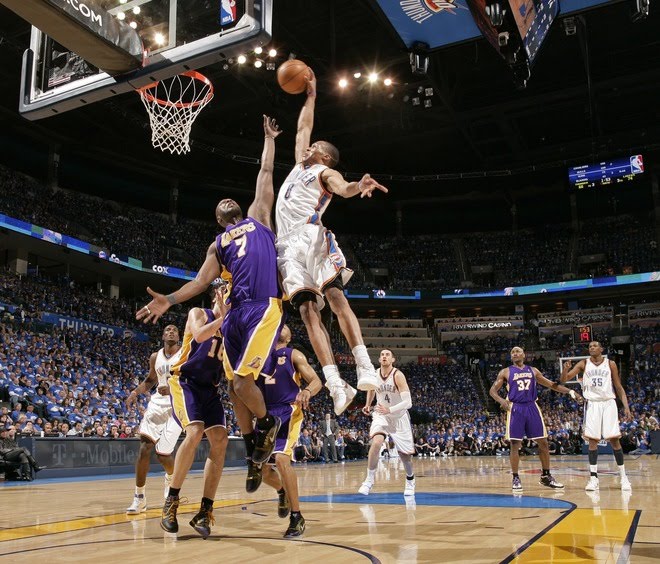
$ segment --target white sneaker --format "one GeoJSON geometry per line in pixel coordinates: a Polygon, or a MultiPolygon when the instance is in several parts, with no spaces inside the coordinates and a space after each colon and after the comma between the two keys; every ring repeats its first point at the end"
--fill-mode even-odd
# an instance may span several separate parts
{"type": "Polygon", "coordinates": [[[374,368],[370,363],[369,365],[365,366],[356,365],[357,378],[357,388],[362,391],[377,390],[380,384],[378,377],[374,368]]]}
{"type": "Polygon", "coordinates": [[[353,400],[357,392],[357,391],[341,379],[339,384],[331,385],[326,384],[334,403],[334,410],[337,416],[338,415],[342,414],[347,408],[353,400]]]}
{"type": "Polygon", "coordinates": [[[414,496],[415,494],[415,479],[411,480],[406,479],[405,483],[404,496],[414,496]]]}
{"type": "Polygon", "coordinates": [[[147,511],[147,507],[146,498],[144,495],[139,495],[135,494],[132,504],[126,509],[126,514],[133,515],[137,515],[147,511]]]}
{"type": "Polygon", "coordinates": [[[362,483],[362,484],[358,490],[358,493],[365,496],[369,495],[370,491],[374,484],[373,483],[366,480],[362,483]]]}
{"type": "Polygon", "coordinates": [[[624,475],[623,477],[622,475],[620,482],[622,491],[632,491],[632,487],[630,482],[626,475],[624,475]]]}
{"type": "Polygon", "coordinates": [[[169,491],[171,484],[172,475],[165,474],[164,479],[164,499],[166,500],[169,494],[169,491]]]}
{"type": "Polygon", "coordinates": [[[597,477],[591,476],[585,488],[586,491],[595,491],[599,490],[599,480],[597,477]]]}

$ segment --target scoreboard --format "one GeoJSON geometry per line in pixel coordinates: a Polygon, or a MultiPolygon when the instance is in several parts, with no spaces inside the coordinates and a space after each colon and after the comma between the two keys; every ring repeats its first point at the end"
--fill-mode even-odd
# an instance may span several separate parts
{"type": "Polygon", "coordinates": [[[571,187],[576,190],[581,190],[587,188],[601,187],[630,181],[635,179],[636,176],[644,173],[644,163],[642,155],[633,155],[629,157],[603,162],[575,167],[569,168],[569,183],[571,187]]]}
{"type": "Polygon", "coordinates": [[[573,328],[573,340],[574,344],[587,344],[593,340],[592,325],[579,325],[574,327],[573,328]]]}

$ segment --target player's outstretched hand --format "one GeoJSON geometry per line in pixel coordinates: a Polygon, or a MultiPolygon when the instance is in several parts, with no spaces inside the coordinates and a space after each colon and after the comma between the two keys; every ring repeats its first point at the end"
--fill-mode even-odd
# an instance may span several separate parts
{"type": "Polygon", "coordinates": [[[564,362],[563,367],[564,371],[566,372],[570,371],[573,365],[571,361],[569,360],[568,360],[564,362]]]}
{"type": "Polygon", "coordinates": [[[385,193],[388,193],[388,189],[384,186],[380,184],[375,180],[367,172],[358,183],[358,188],[360,192],[360,197],[362,198],[367,197],[371,198],[372,194],[375,190],[379,190],[385,193]]]}
{"type": "Polygon", "coordinates": [[[372,411],[372,407],[367,405],[365,405],[361,410],[363,414],[368,416],[371,415],[372,411]]]}
{"type": "Polygon", "coordinates": [[[264,132],[265,136],[269,136],[274,139],[283,132],[279,129],[279,125],[276,124],[276,120],[264,114],[263,117],[263,122],[264,132]]]}
{"type": "Polygon", "coordinates": [[[165,295],[155,292],[148,287],[147,288],[147,292],[154,298],[148,304],[141,308],[136,313],[136,320],[142,320],[144,324],[151,322],[155,324],[160,317],[169,309],[170,304],[165,295]]]}
{"type": "Polygon", "coordinates": [[[127,409],[130,409],[132,405],[136,403],[138,395],[133,390],[127,397],[125,401],[125,405],[127,409]]]}
{"type": "Polygon", "coordinates": [[[295,403],[299,405],[303,410],[309,410],[309,401],[311,397],[309,390],[303,389],[296,395],[295,403]]]}
{"type": "Polygon", "coordinates": [[[308,66],[308,76],[305,77],[307,84],[306,94],[309,96],[316,96],[316,79],[315,74],[312,68],[308,66]]]}

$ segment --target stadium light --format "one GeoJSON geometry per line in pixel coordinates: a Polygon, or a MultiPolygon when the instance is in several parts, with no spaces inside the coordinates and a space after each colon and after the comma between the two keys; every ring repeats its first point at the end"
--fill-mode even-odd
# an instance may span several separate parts
{"type": "Polygon", "coordinates": [[[378,74],[374,72],[372,72],[371,74],[370,72],[368,79],[370,83],[375,83],[378,79],[378,74]]]}
{"type": "Polygon", "coordinates": [[[247,57],[245,55],[241,54],[239,56],[238,54],[237,60],[238,64],[243,64],[247,61],[247,57]]]}
{"type": "Polygon", "coordinates": [[[339,87],[342,88],[342,89],[347,87],[348,83],[347,79],[343,78],[339,80],[339,87]]]}

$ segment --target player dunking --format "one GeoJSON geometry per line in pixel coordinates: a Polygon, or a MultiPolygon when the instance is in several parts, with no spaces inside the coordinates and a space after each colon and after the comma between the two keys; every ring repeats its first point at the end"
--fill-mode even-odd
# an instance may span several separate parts
{"type": "Polygon", "coordinates": [[[218,390],[222,361],[222,340],[220,329],[223,320],[223,291],[219,282],[213,285],[213,310],[194,308],[188,314],[182,348],[178,359],[172,366],[169,381],[174,416],[185,431],[186,436],[177,453],[170,488],[162,510],[161,528],[170,533],[178,533],[177,511],[179,503],[179,492],[194,460],[195,452],[203,436],[207,436],[210,446],[204,472],[203,495],[199,511],[189,524],[204,538],[208,537],[213,523],[213,503],[223,468],[228,439],[224,409],[218,390]]]}
{"type": "Polygon", "coordinates": [[[372,441],[368,456],[368,468],[367,477],[358,490],[359,494],[368,495],[374,484],[379,455],[384,441],[388,434],[392,439],[406,471],[406,481],[404,491],[404,496],[415,496],[415,479],[412,462],[412,457],[415,451],[411,423],[408,411],[412,405],[411,394],[404,374],[393,366],[396,359],[390,350],[385,349],[380,352],[379,387],[375,392],[371,390],[367,392],[367,400],[362,412],[368,415],[374,412],[370,430],[372,441]],[[375,394],[378,405],[372,410],[371,405],[375,394]]]}
{"type": "Polygon", "coordinates": [[[573,400],[580,398],[576,392],[545,378],[537,369],[524,364],[526,352],[520,347],[512,347],[511,354],[512,365],[500,371],[489,392],[491,397],[507,411],[507,425],[506,438],[510,440],[510,461],[512,472],[512,492],[523,492],[523,487],[518,473],[519,463],[519,451],[524,437],[534,440],[538,445],[540,459],[542,467],[542,474],[539,483],[544,486],[555,489],[564,489],[563,484],[557,482],[550,473],[550,459],[547,433],[542,413],[537,404],[537,383],[561,393],[569,394],[573,400]],[[503,384],[507,386],[507,400],[501,398],[498,393],[503,384]]]}
{"type": "Polygon", "coordinates": [[[622,491],[631,491],[632,487],[625,471],[623,451],[620,442],[621,437],[615,391],[624,406],[624,416],[627,421],[632,419],[626,394],[621,382],[616,363],[603,357],[603,348],[597,340],[589,344],[589,358],[580,361],[573,367],[570,361],[565,361],[560,379],[563,383],[582,373],[581,385],[586,402],[582,435],[589,440],[589,452],[590,478],[585,488],[588,492],[599,490],[599,481],[597,472],[598,444],[601,438],[608,440],[611,444],[620,475],[620,483],[622,491]]]}
{"type": "Polygon", "coordinates": [[[253,437],[251,420],[248,427],[240,427],[244,436],[251,435],[254,441],[251,457],[255,463],[265,462],[269,458],[274,446],[274,439],[279,427],[279,420],[268,413],[261,393],[255,383],[275,344],[282,320],[282,303],[271,218],[274,196],[272,175],[274,163],[275,138],[281,133],[275,121],[263,115],[263,124],[265,137],[260,169],[257,180],[255,198],[245,219],[238,204],[230,199],[221,200],[216,209],[216,218],[219,225],[225,229],[207,249],[206,258],[194,280],[187,283],[175,292],[166,296],[147,289],[154,299],[136,313],[136,318],[155,322],[171,305],[185,301],[203,292],[213,280],[219,277],[229,281],[230,288],[228,298],[231,308],[226,316],[222,329],[225,352],[224,362],[226,375],[232,382],[233,390],[258,420],[261,433],[253,437]]]}
{"type": "Polygon", "coordinates": [[[290,514],[290,523],[283,537],[290,538],[299,536],[305,531],[305,521],[300,510],[297,476],[291,464],[294,448],[299,438],[303,417],[303,410],[309,408],[309,400],[322,389],[322,383],[301,352],[288,347],[291,337],[291,330],[285,324],[279,337],[276,349],[271,355],[258,382],[270,412],[281,417],[282,425],[277,436],[273,456],[277,472],[269,465],[265,465],[263,472],[263,480],[278,492],[278,517],[285,518],[290,514]],[[301,388],[304,380],[306,386],[301,388]]]}
{"type": "Polygon", "coordinates": [[[136,461],[135,476],[136,487],[133,502],[126,510],[126,514],[139,514],[147,510],[145,488],[146,478],[149,470],[151,453],[155,446],[157,456],[165,471],[165,498],[168,493],[174,466],[173,452],[182,430],[180,426],[172,416],[172,411],[168,381],[171,364],[177,360],[180,349],[179,340],[179,332],[176,326],[170,324],[164,328],[162,336],[164,347],[151,355],[149,360],[150,368],[148,376],[130,393],[126,400],[127,409],[137,401],[138,396],[147,392],[156,385],[157,389],[151,396],[147,409],[139,426],[140,444],[139,456],[136,461]]]}
{"type": "Polygon", "coordinates": [[[333,195],[349,198],[359,195],[370,198],[374,190],[388,191],[366,173],[359,182],[347,182],[340,173],[330,168],[337,165],[339,158],[338,150],[325,140],[309,144],[313,127],[316,92],[316,80],[312,72],[307,91],[307,99],[301,111],[298,121],[295,149],[296,164],[278,192],[276,211],[278,265],[283,281],[284,290],[300,313],[315,353],[319,360],[338,415],[344,411],[355,395],[355,390],[341,380],[332,351],[330,338],[321,320],[320,310],[324,305],[324,296],[337,317],[342,331],[350,346],[356,361],[358,388],[363,390],[376,389],[379,383],[362,338],[360,326],[343,292],[343,288],[352,275],[332,233],[321,224],[321,218],[333,195]]]}

